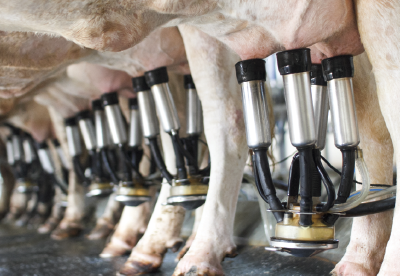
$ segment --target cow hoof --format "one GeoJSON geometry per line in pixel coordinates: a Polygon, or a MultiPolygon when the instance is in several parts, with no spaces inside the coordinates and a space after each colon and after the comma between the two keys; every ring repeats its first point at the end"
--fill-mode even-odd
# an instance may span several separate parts
{"type": "Polygon", "coordinates": [[[49,218],[44,224],[39,227],[37,231],[41,234],[47,234],[54,230],[57,226],[59,224],[60,220],[56,218],[49,218]]]}
{"type": "Polygon", "coordinates": [[[126,255],[127,254],[132,250],[132,247],[130,247],[127,245],[124,246],[112,244],[113,243],[109,243],[103,250],[101,254],[100,255],[101,258],[109,258],[126,255]]]}
{"type": "Polygon", "coordinates": [[[141,253],[133,251],[131,255],[127,261],[117,275],[131,276],[135,275],[139,275],[146,274],[158,271],[162,263],[163,259],[163,254],[153,254],[141,253]]]}
{"type": "Polygon", "coordinates": [[[69,238],[78,236],[81,233],[82,229],[81,227],[77,227],[69,226],[71,227],[63,228],[58,228],[53,231],[51,235],[51,238],[55,240],[61,240],[69,238]]]}
{"type": "Polygon", "coordinates": [[[126,276],[141,275],[151,273],[158,271],[158,270],[161,265],[162,259],[161,259],[159,264],[143,262],[131,261],[128,260],[125,264],[123,268],[117,273],[117,275],[122,276],[126,276]]]}
{"type": "Polygon", "coordinates": [[[331,272],[331,276],[373,276],[377,274],[377,273],[365,268],[363,265],[355,263],[344,261],[340,261],[331,272]]]}
{"type": "Polygon", "coordinates": [[[86,237],[87,239],[92,240],[98,240],[107,238],[111,233],[112,232],[114,227],[111,225],[103,224],[99,224],[95,226],[95,227],[86,237]]]}
{"type": "Polygon", "coordinates": [[[46,218],[40,215],[35,215],[31,220],[30,218],[28,225],[29,223],[29,226],[33,228],[37,228],[46,221],[46,218]]]}
{"type": "Polygon", "coordinates": [[[26,215],[24,215],[17,220],[15,222],[15,226],[22,227],[26,226],[27,225],[30,218],[30,216],[25,214],[26,215]]]}
{"type": "MultiPolygon", "coordinates": [[[[228,246],[226,251],[218,253],[214,250],[219,247],[212,247],[204,246],[204,242],[200,248],[192,245],[191,247],[181,260],[179,262],[174,272],[173,276],[221,276],[225,275],[222,268],[221,263],[224,257],[235,257],[237,254],[235,246],[228,246]]],[[[203,243],[196,243],[201,245],[203,243]]]]}

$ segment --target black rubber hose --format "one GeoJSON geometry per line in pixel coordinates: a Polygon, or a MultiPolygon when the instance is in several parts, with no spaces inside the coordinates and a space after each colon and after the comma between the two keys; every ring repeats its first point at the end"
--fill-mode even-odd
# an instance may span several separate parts
{"type": "MultiPolygon", "coordinates": [[[[312,167],[314,164],[312,154],[312,148],[303,148],[298,150],[299,154],[300,174],[300,194],[301,198],[300,203],[300,213],[311,213],[313,208],[312,193],[312,181],[311,177],[312,171],[312,167]]],[[[300,218],[299,223],[302,226],[312,226],[312,215],[304,214],[300,214],[300,218]]]]}
{"type": "Polygon", "coordinates": [[[100,159],[98,155],[99,155],[96,151],[92,150],[90,152],[89,150],[89,155],[91,167],[91,174],[92,174],[91,178],[94,179],[97,177],[98,178],[100,178],[102,174],[102,170],[101,157],[100,159]]]}
{"type": "Polygon", "coordinates": [[[173,177],[168,171],[165,164],[160,151],[159,146],[158,148],[157,138],[149,138],[149,144],[151,152],[155,162],[163,177],[170,183],[172,182],[173,178],[173,177]]]}
{"type": "Polygon", "coordinates": [[[121,149],[121,153],[122,152],[125,159],[125,164],[127,164],[130,169],[133,170],[138,177],[138,178],[142,179],[143,177],[141,173],[139,172],[138,168],[133,165],[131,159],[125,150],[121,149]]]}
{"type": "Polygon", "coordinates": [[[350,195],[354,177],[355,164],[355,160],[356,148],[350,148],[352,149],[341,150],[342,154],[342,172],[340,184],[336,201],[335,203],[345,203],[350,195]]]}
{"type": "Polygon", "coordinates": [[[390,210],[395,208],[396,198],[396,196],[389,198],[383,200],[366,203],[361,204],[356,207],[345,212],[345,215],[340,217],[356,217],[374,214],[390,210]]]}
{"type": "MultiPolygon", "coordinates": [[[[103,163],[103,158],[102,160],[101,153],[102,151],[106,151],[106,149],[102,148],[102,149],[95,151],[92,157],[92,179],[97,181],[106,182],[110,182],[111,177],[110,176],[108,172],[108,169],[106,169],[103,163]]],[[[109,159],[109,163],[112,162],[109,159]]]]}
{"type": "Polygon", "coordinates": [[[176,160],[176,164],[177,172],[178,179],[187,179],[187,173],[185,165],[184,156],[182,151],[180,148],[180,147],[184,148],[183,147],[180,142],[180,138],[179,138],[178,134],[174,134],[176,135],[171,135],[172,141],[173,146],[176,160]]]}
{"type": "MultiPolygon", "coordinates": [[[[58,180],[54,174],[49,174],[49,176],[52,182],[57,186],[58,186],[63,194],[68,195],[68,185],[64,185],[66,184],[59,181],[58,180]]],[[[68,184],[68,182],[65,183],[68,184]]]]}
{"type": "Polygon", "coordinates": [[[116,185],[119,183],[119,178],[118,178],[116,173],[112,167],[109,160],[106,150],[102,149],[104,150],[101,150],[101,156],[104,166],[108,172],[113,183],[116,185]]]}
{"type": "Polygon", "coordinates": [[[150,156],[150,164],[149,175],[153,175],[152,174],[156,173],[157,167],[157,165],[152,154],[150,156]]]}
{"type": "MultiPolygon", "coordinates": [[[[311,168],[312,187],[312,196],[315,197],[321,197],[321,178],[314,159],[313,157],[312,160],[314,164],[313,165],[311,168]]],[[[314,152],[321,152],[317,149],[313,149],[313,155],[314,157],[314,152]]]]}
{"type": "Polygon", "coordinates": [[[321,153],[318,149],[313,151],[314,162],[316,166],[327,193],[327,198],[328,196],[327,202],[322,206],[321,207],[317,206],[317,211],[320,212],[325,212],[329,210],[334,204],[335,200],[335,189],[333,184],[328,174],[324,168],[321,161],[321,153]]]}
{"type": "Polygon", "coordinates": [[[83,186],[87,186],[90,185],[90,180],[84,175],[84,171],[81,165],[80,160],[80,156],[77,155],[72,158],[73,166],[74,170],[79,181],[83,186]]]}
{"type": "Polygon", "coordinates": [[[174,134],[176,135],[172,135],[174,141],[175,140],[176,140],[176,144],[181,154],[188,160],[188,164],[193,164],[195,165],[194,169],[196,174],[198,170],[197,158],[196,158],[188,151],[183,146],[178,134],[174,134]]]}
{"type": "Polygon", "coordinates": [[[132,171],[133,169],[130,160],[129,155],[128,157],[125,151],[125,150],[121,144],[117,148],[117,154],[120,162],[117,164],[119,164],[117,172],[121,182],[132,182],[132,171]]]}
{"type": "Polygon", "coordinates": [[[278,189],[286,191],[288,190],[288,186],[284,181],[276,179],[273,179],[273,183],[276,189],[278,189]]]}
{"type": "MultiPolygon", "coordinates": [[[[267,149],[253,149],[253,167],[255,176],[255,180],[257,188],[263,200],[267,202],[272,210],[283,210],[282,204],[276,195],[276,191],[272,180],[267,154],[267,149]]],[[[273,212],[274,216],[278,223],[283,220],[284,212],[273,212]]]]}
{"type": "Polygon", "coordinates": [[[139,171],[139,166],[142,159],[144,153],[143,149],[142,149],[138,147],[135,147],[131,149],[131,163],[134,168],[139,171]]]}
{"type": "Polygon", "coordinates": [[[61,168],[62,172],[62,176],[64,181],[67,185],[68,187],[69,183],[69,170],[67,168],[63,167],[61,168]]]}
{"type": "Polygon", "coordinates": [[[292,161],[289,171],[288,184],[287,195],[290,196],[298,196],[299,186],[300,175],[299,160],[299,155],[300,154],[296,153],[293,158],[292,161]]]}
{"type": "Polygon", "coordinates": [[[52,181],[52,175],[45,173],[41,173],[41,175],[38,179],[39,188],[38,195],[38,202],[43,203],[48,203],[53,200],[54,194],[54,187],[52,181]]]}
{"type": "Polygon", "coordinates": [[[187,158],[187,162],[189,169],[190,176],[191,175],[195,175],[199,173],[198,158],[198,144],[199,136],[197,135],[193,135],[188,137],[183,140],[185,149],[192,158],[191,160],[187,158]]]}
{"type": "MultiPolygon", "coordinates": [[[[350,194],[353,182],[354,173],[355,165],[355,157],[356,151],[355,153],[356,148],[351,148],[349,149],[341,150],[342,154],[342,171],[340,184],[337,198],[334,204],[340,204],[346,202],[350,194]]],[[[323,223],[329,226],[334,225],[340,215],[330,214],[326,214],[323,218],[323,223]]]]}

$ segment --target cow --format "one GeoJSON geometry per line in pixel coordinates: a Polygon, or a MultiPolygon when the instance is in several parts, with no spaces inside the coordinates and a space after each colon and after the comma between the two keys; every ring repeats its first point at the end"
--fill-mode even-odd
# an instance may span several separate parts
{"type": "MultiPolygon", "coordinates": [[[[381,90],[396,83],[396,77],[386,72],[396,67],[396,50],[381,44],[391,40],[391,45],[395,45],[396,34],[395,29],[397,22],[394,17],[399,8],[395,1],[378,2],[368,1],[356,1],[354,7],[352,1],[334,1],[322,3],[315,2],[243,1],[182,1],[177,4],[171,1],[156,2],[150,1],[112,2],[72,1],[67,3],[55,1],[44,5],[44,1],[20,4],[22,0],[4,4],[0,11],[2,15],[0,27],[5,30],[35,31],[63,36],[79,44],[99,50],[116,51],[123,50],[136,44],[157,27],[163,25],[173,25],[185,23],[195,26],[225,43],[239,55],[241,59],[263,58],[277,51],[305,47],[313,45],[313,62],[319,62],[322,58],[345,54],[359,55],[365,48],[373,66],[378,88],[378,98],[381,104],[390,105],[392,96],[383,95],[381,90]],[[379,16],[373,13],[379,10],[379,16]],[[353,15],[357,12],[357,21],[353,15]],[[394,22],[390,27],[387,22],[394,22]],[[362,32],[358,32],[357,24],[362,32]]],[[[398,239],[393,235],[393,246],[388,247],[387,264],[383,263],[382,274],[392,271],[397,271],[397,264],[394,259],[398,239]]],[[[396,133],[394,121],[396,114],[391,108],[383,108],[383,114],[392,138],[396,133]]],[[[196,268],[199,261],[193,258],[191,262],[196,268]]],[[[367,262],[372,262],[371,254],[366,254],[367,262]]],[[[192,74],[196,83],[199,76],[192,74]]],[[[200,249],[198,256],[202,255],[200,249]]]]}

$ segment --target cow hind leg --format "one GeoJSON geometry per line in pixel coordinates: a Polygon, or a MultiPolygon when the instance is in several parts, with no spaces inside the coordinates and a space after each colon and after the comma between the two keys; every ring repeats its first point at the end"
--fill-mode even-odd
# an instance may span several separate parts
{"type": "MultiPolygon", "coordinates": [[[[176,252],[184,241],[179,237],[185,214],[185,211],[182,207],[169,205],[163,206],[170,194],[170,184],[162,184],[161,190],[157,200],[153,214],[151,216],[148,227],[145,233],[133,250],[129,258],[122,269],[120,270],[119,275],[138,275],[157,271],[162,264],[163,258],[168,249],[176,252]]],[[[161,135],[165,161],[168,170],[172,173],[176,172],[172,143],[168,135],[162,132],[161,135]]]]}
{"type": "Polygon", "coordinates": [[[122,213],[119,223],[116,227],[116,229],[111,238],[110,241],[103,250],[99,256],[103,258],[108,258],[123,255],[131,251],[133,247],[137,244],[140,236],[144,233],[147,226],[150,209],[150,203],[146,202],[136,207],[125,206],[122,213]]]}
{"type": "MultiPolygon", "coordinates": [[[[372,72],[372,68],[365,53],[354,58],[355,74],[353,81],[357,113],[361,142],[360,146],[363,150],[363,154],[368,168],[372,184],[392,184],[393,176],[393,149],[392,142],[379,106],[375,80],[372,72]]],[[[393,211],[388,211],[382,213],[356,218],[354,218],[352,228],[351,239],[344,256],[332,272],[333,275],[376,275],[383,260],[386,245],[390,235],[393,211]]],[[[358,185],[357,189],[361,189],[361,185],[358,185]]]]}
{"type": "Polygon", "coordinates": [[[121,215],[122,209],[123,207],[121,203],[115,200],[116,193],[112,193],[109,197],[106,207],[101,217],[96,220],[96,224],[95,226],[87,237],[90,240],[95,240],[107,238],[110,235],[119,219],[121,215]]]}
{"type": "MultiPolygon", "coordinates": [[[[381,110],[393,143],[394,156],[398,166],[400,159],[400,127],[398,103],[400,102],[400,56],[398,48],[400,41],[400,20],[399,16],[400,10],[400,3],[394,0],[380,1],[367,0],[365,1],[356,1],[357,22],[359,29],[362,42],[372,65],[377,87],[377,93],[381,110]]],[[[400,270],[400,264],[397,257],[400,251],[400,215],[399,208],[396,208],[394,212],[392,228],[391,234],[386,246],[385,255],[378,275],[398,275],[400,270]]],[[[390,230],[390,226],[384,224],[380,226],[380,231],[383,232],[390,230]]],[[[399,199],[395,204],[399,207],[399,199]]],[[[367,235],[364,239],[368,239],[367,235]]]]}
{"type": "Polygon", "coordinates": [[[178,264],[173,275],[224,275],[221,264],[224,257],[232,257],[236,255],[236,246],[233,240],[233,225],[238,195],[247,156],[247,151],[240,89],[235,77],[234,65],[240,58],[229,50],[221,43],[191,26],[180,26],[180,30],[183,37],[191,71],[203,108],[205,133],[211,156],[211,171],[209,189],[202,216],[196,235],[188,251],[178,264]]]}

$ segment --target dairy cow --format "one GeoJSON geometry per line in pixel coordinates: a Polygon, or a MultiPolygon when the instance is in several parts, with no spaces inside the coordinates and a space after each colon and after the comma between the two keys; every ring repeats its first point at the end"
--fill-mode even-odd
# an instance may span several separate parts
{"type": "MultiPolygon", "coordinates": [[[[352,1],[334,1],[327,3],[308,2],[248,1],[204,1],[200,4],[195,1],[183,1],[178,4],[169,1],[161,2],[148,1],[116,3],[100,2],[95,5],[86,1],[62,3],[56,1],[45,6],[46,12],[34,14],[30,5],[4,4],[0,12],[4,14],[1,27],[6,30],[15,30],[36,31],[61,35],[82,45],[98,49],[115,51],[125,49],[137,43],[156,27],[165,24],[189,23],[218,38],[239,54],[242,59],[262,58],[280,50],[297,48],[314,45],[313,61],[318,62],[323,58],[343,54],[360,54],[363,50],[356,25],[354,11],[358,14],[357,18],[362,40],[373,66],[378,88],[379,102],[389,106],[392,95],[388,97],[382,90],[397,83],[393,73],[388,78],[388,72],[396,68],[396,50],[381,44],[396,39],[395,25],[386,25],[388,21],[397,24],[394,15],[399,8],[395,1],[378,2],[368,1],[356,1],[355,10],[352,1]],[[393,18],[392,22],[383,18],[393,18]],[[373,14],[377,9],[379,15],[373,14]]],[[[382,275],[396,270],[397,263],[389,256],[395,256],[396,238],[394,234],[393,242],[389,242],[388,253],[381,270],[382,275]]],[[[384,108],[383,112],[392,137],[397,133],[393,122],[396,115],[392,109],[384,108]]],[[[371,254],[366,253],[363,261],[347,263],[347,267],[356,267],[363,269],[365,264],[374,262],[371,254]]],[[[200,263],[193,257],[186,260],[196,267],[200,263]]],[[[41,6],[42,1],[35,1],[35,7],[41,6]]],[[[178,273],[188,272],[189,265],[178,273]]],[[[365,252],[371,252],[374,250],[368,246],[365,252]]],[[[197,83],[198,76],[194,72],[193,77],[197,83]]],[[[380,247],[381,257],[385,248],[380,247]]],[[[374,223],[369,229],[377,227],[374,223]]],[[[379,268],[374,267],[376,274],[379,268]]],[[[215,269],[208,269],[215,273],[215,269]]],[[[204,262],[209,264],[211,260],[204,262]]]]}

